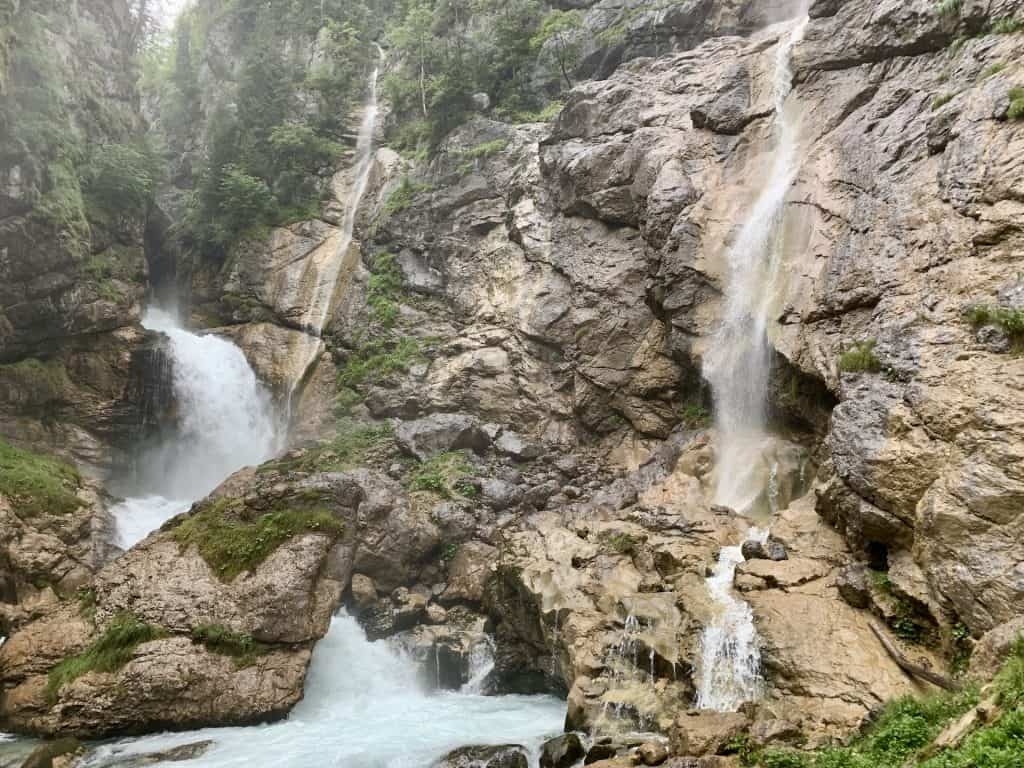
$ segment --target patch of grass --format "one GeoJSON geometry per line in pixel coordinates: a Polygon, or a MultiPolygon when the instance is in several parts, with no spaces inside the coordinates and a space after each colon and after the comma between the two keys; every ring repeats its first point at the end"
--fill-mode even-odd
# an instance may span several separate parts
{"type": "Polygon", "coordinates": [[[255,662],[257,657],[268,652],[270,646],[257,642],[250,634],[235,632],[220,624],[206,624],[194,627],[191,633],[193,641],[201,643],[208,651],[233,658],[237,667],[241,668],[252,666],[255,662]]]}
{"type": "Polygon", "coordinates": [[[985,305],[976,305],[966,309],[965,316],[969,324],[976,329],[987,326],[997,327],[1005,333],[1009,340],[1013,349],[1018,352],[1024,351],[1024,310],[985,305]]]}
{"type": "Polygon", "coordinates": [[[96,594],[95,589],[83,587],[77,590],[76,597],[79,607],[80,614],[91,621],[95,618],[96,604],[96,594]]]}
{"type": "Polygon", "coordinates": [[[1007,119],[1015,121],[1020,120],[1024,120],[1024,88],[1018,87],[1010,88],[1009,95],[1010,102],[1007,113],[1007,119]]]}
{"type": "Polygon", "coordinates": [[[69,465],[54,459],[18,449],[0,438],[0,493],[9,500],[16,514],[27,517],[43,514],[65,515],[75,511],[84,503],[75,495],[82,481],[77,470],[69,465]]]}
{"type": "Polygon", "coordinates": [[[998,62],[991,65],[981,72],[979,80],[984,80],[997,74],[1006,69],[1007,65],[1002,62],[998,62]]]}
{"type": "Polygon", "coordinates": [[[297,459],[285,459],[265,465],[260,470],[265,471],[286,471],[327,472],[342,471],[365,465],[368,454],[384,447],[392,441],[393,430],[390,424],[377,425],[360,423],[347,419],[341,419],[334,437],[308,449],[297,459]]]}
{"type": "Polygon", "coordinates": [[[506,150],[509,144],[508,139],[497,139],[492,141],[483,143],[459,153],[464,157],[472,160],[485,159],[498,154],[506,150]]]}
{"type": "Polygon", "coordinates": [[[952,628],[950,637],[953,654],[950,663],[950,668],[953,675],[960,678],[967,670],[973,650],[970,630],[962,623],[958,622],[952,628]]]}
{"type": "Polygon", "coordinates": [[[379,379],[398,372],[404,372],[417,362],[424,360],[418,340],[411,337],[403,337],[394,342],[380,339],[369,342],[351,353],[336,378],[340,388],[354,388],[364,384],[370,379],[379,379]]]}
{"type": "Polygon", "coordinates": [[[689,429],[702,429],[710,426],[712,419],[712,414],[701,402],[687,402],[682,405],[680,409],[679,414],[682,424],[689,429]]]}
{"type": "Polygon", "coordinates": [[[962,8],[962,0],[940,0],[936,5],[936,12],[941,16],[955,18],[960,16],[962,8]]]}
{"type": "Polygon", "coordinates": [[[934,111],[940,108],[951,101],[954,98],[954,94],[947,93],[935,97],[931,103],[931,110],[934,111]]]}
{"type": "Polygon", "coordinates": [[[465,479],[473,470],[462,450],[440,454],[420,464],[411,474],[407,483],[408,489],[413,492],[419,491],[432,493],[446,499],[458,495],[474,499],[480,491],[473,485],[473,495],[467,495],[466,491],[469,486],[465,479]]]}
{"type": "Polygon", "coordinates": [[[14,363],[0,365],[0,379],[8,380],[16,387],[27,392],[31,402],[38,403],[61,399],[65,390],[71,383],[64,365],[56,360],[43,360],[29,357],[14,363]]]}
{"type": "Polygon", "coordinates": [[[614,553],[622,555],[631,555],[635,553],[641,543],[640,539],[628,533],[612,533],[602,537],[602,544],[605,549],[614,553]]]}
{"type": "Polygon", "coordinates": [[[1007,17],[996,20],[991,27],[992,34],[1014,34],[1018,32],[1024,31],[1024,20],[1013,18],[1015,17],[1007,17]]]}
{"type": "Polygon", "coordinates": [[[409,208],[417,194],[431,190],[430,184],[419,183],[412,181],[409,176],[405,175],[397,187],[387,196],[380,213],[380,219],[386,220],[393,215],[409,208]]]}
{"type": "Polygon", "coordinates": [[[80,654],[63,660],[49,672],[46,693],[48,701],[54,702],[63,686],[89,672],[111,673],[121,669],[132,657],[138,645],[166,636],[166,632],[161,628],[151,625],[128,613],[120,613],[115,616],[99,638],[80,654]]]}
{"type": "Polygon", "coordinates": [[[516,124],[539,123],[548,123],[553,121],[564,108],[564,102],[556,100],[549,103],[541,109],[537,111],[511,110],[498,110],[498,115],[504,119],[516,124]]]}
{"type": "Polygon", "coordinates": [[[182,552],[194,544],[203,558],[222,581],[229,582],[242,573],[254,570],[282,544],[297,535],[309,532],[323,533],[333,538],[340,536],[345,524],[326,509],[286,509],[269,512],[249,521],[241,516],[241,501],[222,497],[185,519],[171,531],[182,552]]]}
{"type": "Polygon", "coordinates": [[[855,343],[839,356],[839,370],[843,372],[865,372],[876,373],[881,370],[881,363],[874,351],[876,344],[875,340],[866,340],[855,343]]]}
{"type": "Polygon", "coordinates": [[[368,282],[367,303],[371,318],[387,330],[393,327],[398,316],[398,299],[401,295],[403,287],[402,274],[393,254],[383,252],[376,255],[371,266],[371,275],[368,282]]]}

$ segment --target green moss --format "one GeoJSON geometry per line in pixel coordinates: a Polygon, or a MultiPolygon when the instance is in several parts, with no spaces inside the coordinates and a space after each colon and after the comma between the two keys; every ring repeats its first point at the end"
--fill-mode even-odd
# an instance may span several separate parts
{"type": "Polygon", "coordinates": [[[319,532],[335,538],[343,532],[345,524],[326,509],[286,509],[269,512],[249,521],[242,517],[242,503],[238,499],[221,498],[183,520],[172,532],[173,537],[183,551],[194,544],[202,557],[221,580],[229,582],[243,572],[252,571],[276,550],[283,543],[297,535],[308,532],[319,532]]]}
{"type": "Polygon", "coordinates": [[[444,498],[450,498],[454,495],[466,496],[467,484],[462,481],[473,471],[463,451],[454,451],[440,454],[420,464],[409,477],[407,485],[410,491],[429,492],[444,498]]]}
{"type": "Polygon", "coordinates": [[[18,449],[0,438],[0,493],[9,499],[16,514],[27,517],[42,514],[68,515],[79,508],[83,503],[76,495],[81,479],[76,469],[60,461],[18,449]]]}
{"type": "Polygon", "coordinates": [[[683,404],[680,409],[679,414],[682,424],[689,429],[704,429],[711,425],[712,417],[712,413],[700,402],[692,401],[683,404]]]}
{"type": "Polygon", "coordinates": [[[865,372],[876,373],[881,370],[881,363],[873,351],[877,343],[873,340],[865,340],[854,344],[840,355],[839,362],[839,370],[843,372],[865,372]]]}
{"type": "Polygon", "coordinates": [[[257,657],[268,652],[270,648],[265,644],[257,642],[250,634],[235,632],[220,624],[205,624],[193,628],[191,635],[194,641],[200,643],[208,650],[215,653],[233,658],[237,667],[241,668],[252,666],[256,661],[257,657]]]}
{"type": "Polygon", "coordinates": [[[166,631],[151,625],[128,613],[120,613],[115,616],[99,638],[80,654],[63,660],[49,672],[46,694],[49,701],[55,702],[61,688],[84,674],[91,672],[111,673],[120,669],[131,659],[138,645],[166,636],[166,631]]]}

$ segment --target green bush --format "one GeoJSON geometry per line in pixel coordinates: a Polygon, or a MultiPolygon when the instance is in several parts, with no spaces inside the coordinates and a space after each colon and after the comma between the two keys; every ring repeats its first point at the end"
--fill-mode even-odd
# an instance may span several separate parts
{"type": "Polygon", "coordinates": [[[982,81],[997,74],[1005,70],[1007,65],[1002,62],[997,62],[984,69],[979,77],[982,81]]]}
{"type": "Polygon", "coordinates": [[[966,318],[970,325],[976,329],[987,326],[995,326],[1004,332],[1010,341],[1012,347],[1016,352],[1024,351],[1024,310],[985,305],[976,305],[971,307],[965,312],[966,318]]]}
{"type": "Polygon", "coordinates": [[[60,662],[49,672],[46,693],[49,701],[55,701],[62,687],[88,672],[112,673],[123,667],[132,657],[138,645],[166,636],[166,631],[146,623],[131,614],[122,612],[116,615],[100,637],[81,653],[60,662]]]}
{"type": "Polygon", "coordinates": [[[469,149],[461,153],[464,157],[475,160],[478,159],[485,159],[505,151],[509,144],[508,139],[497,139],[492,141],[483,143],[469,149]]]}
{"type": "Polygon", "coordinates": [[[376,380],[398,372],[405,372],[414,364],[423,359],[419,343],[414,337],[403,337],[394,342],[379,340],[368,343],[351,353],[337,376],[339,387],[351,389],[362,385],[372,378],[376,380]]]}
{"type": "Polygon", "coordinates": [[[682,424],[689,429],[703,429],[707,427],[711,424],[712,416],[711,412],[700,402],[689,402],[683,404],[680,409],[679,413],[682,424]]]}
{"type": "Polygon", "coordinates": [[[936,11],[940,16],[951,17],[959,17],[962,9],[962,0],[940,0],[936,6],[936,11]]]}
{"type": "Polygon", "coordinates": [[[430,189],[430,185],[413,182],[408,175],[404,175],[398,186],[387,197],[382,207],[380,215],[381,220],[385,221],[393,215],[409,208],[417,195],[430,189]]]}
{"type": "Polygon", "coordinates": [[[866,340],[855,343],[839,356],[839,370],[843,372],[865,372],[876,373],[881,370],[881,363],[873,351],[877,343],[873,340],[866,340]]]}
{"type": "Polygon", "coordinates": [[[401,296],[403,285],[402,274],[393,254],[382,252],[373,259],[367,291],[367,303],[372,319],[386,330],[393,327],[397,319],[399,310],[397,300],[401,296]]]}
{"type": "Polygon", "coordinates": [[[995,34],[1013,34],[1024,30],[1024,20],[1020,20],[1012,17],[1000,18],[992,24],[991,32],[995,34]]]}
{"type": "Polygon", "coordinates": [[[159,161],[147,147],[116,144],[111,144],[96,148],[82,171],[83,191],[89,201],[102,209],[115,213],[126,213],[137,216],[144,214],[150,205],[161,174],[159,161]]]}
{"type": "Polygon", "coordinates": [[[68,514],[78,509],[83,503],[76,494],[82,479],[76,469],[60,461],[18,449],[0,438],[0,493],[8,499],[17,515],[27,517],[42,514],[68,514]]]}
{"type": "Polygon", "coordinates": [[[196,546],[201,556],[222,581],[229,582],[242,573],[254,570],[282,544],[297,535],[308,532],[322,533],[336,539],[344,531],[344,523],[326,509],[283,509],[261,515],[252,522],[241,518],[241,503],[236,499],[222,498],[206,506],[185,519],[172,530],[172,535],[183,553],[189,546],[196,546]]]}
{"type": "Polygon", "coordinates": [[[944,94],[935,97],[931,103],[931,110],[934,111],[940,108],[951,101],[954,97],[954,94],[944,94]]]}
{"type": "Polygon", "coordinates": [[[1007,113],[1008,120],[1024,120],[1024,88],[1018,87],[1010,88],[1009,95],[1010,102],[1007,113]]]}

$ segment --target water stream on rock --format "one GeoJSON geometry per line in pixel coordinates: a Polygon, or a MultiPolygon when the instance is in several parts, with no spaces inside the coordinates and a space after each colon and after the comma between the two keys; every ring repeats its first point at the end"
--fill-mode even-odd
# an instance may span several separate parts
{"type": "Polygon", "coordinates": [[[385,641],[369,642],[353,618],[338,615],[314,652],[303,699],[285,722],[254,727],[209,729],[184,733],[155,735],[100,746],[85,763],[83,768],[102,768],[128,756],[156,752],[200,741],[214,741],[203,757],[185,763],[196,768],[241,768],[256,765],[272,765],[278,768],[310,768],[317,766],[344,768],[428,768],[448,750],[467,745],[521,744],[531,753],[531,765],[535,765],[542,740],[561,733],[566,703],[551,696],[486,696],[465,692],[426,692],[421,686],[418,665],[393,650],[385,641]]]}
{"type": "MultiPolygon", "coordinates": [[[[340,231],[329,247],[323,250],[323,258],[317,258],[319,251],[311,257],[303,277],[305,310],[301,320],[302,333],[292,353],[295,361],[292,368],[296,375],[291,383],[286,402],[289,414],[299,387],[323,349],[322,336],[338,286],[339,276],[352,268],[349,258],[352,250],[355,224],[360,203],[367,189],[373,158],[373,143],[379,111],[378,104],[378,84],[380,64],[372,70],[369,80],[369,90],[357,138],[353,161],[349,174],[349,187],[340,231]]],[[[383,50],[378,46],[378,59],[383,59],[383,50]]]]}
{"type": "MultiPolygon", "coordinates": [[[[766,330],[780,272],[783,202],[798,170],[795,118],[784,108],[792,87],[791,52],[802,38],[809,19],[804,15],[777,46],[773,83],[775,144],[767,179],[728,253],[725,305],[722,320],[705,359],[704,374],[713,388],[717,436],[715,501],[746,515],[770,515],[777,506],[778,465],[769,461],[772,439],[767,426],[767,401],[771,350],[766,330]]],[[[733,593],[734,570],[744,560],[740,545],[723,548],[707,586],[719,610],[703,631],[696,701],[697,707],[731,712],[758,695],[761,683],[759,647],[750,607],[733,593]]],[[[749,529],[743,540],[767,540],[767,530],[749,529]]]]}
{"type": "Polygon", "coordinates": [[[229,341],[214,335],[198,335],[183,329],[173,313],[151,307],[146,313],[142,323],[146,328],[168,335],[174,394],[179,411],[176,434],[140,456],[130,490],[138,492],[111,508],[117,522],[118,544],[127,549],[171,517],[187,509],[191,503],[205,496],[233,472],[244,466],[259,464],[272,456],[278,447],[277,430],[269,393],[258,380],[241,350],[229,341]]]}

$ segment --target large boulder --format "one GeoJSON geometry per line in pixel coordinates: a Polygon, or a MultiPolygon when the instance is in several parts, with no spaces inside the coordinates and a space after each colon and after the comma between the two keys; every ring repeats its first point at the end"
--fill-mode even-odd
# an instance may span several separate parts
{"type": "Polygon", "coordinates": [[[486,449],[490,443],[490,438],[475,418],[464,414],[450,413],[438,413],[419,419],[401,423],[396,431],[396,439],[401,448],[422,461],[427,460],[441,453],[459,449],[469,449],[480,452],[486,449]]]}
{"type": "Polygon", "coordinates": [[[432,768],[528,768],[528,762],[526,753],[523,747],[516,745],[500,745],[498,746],[479,746],[463,747],[452,751],[435,763],[432,768]]]}

